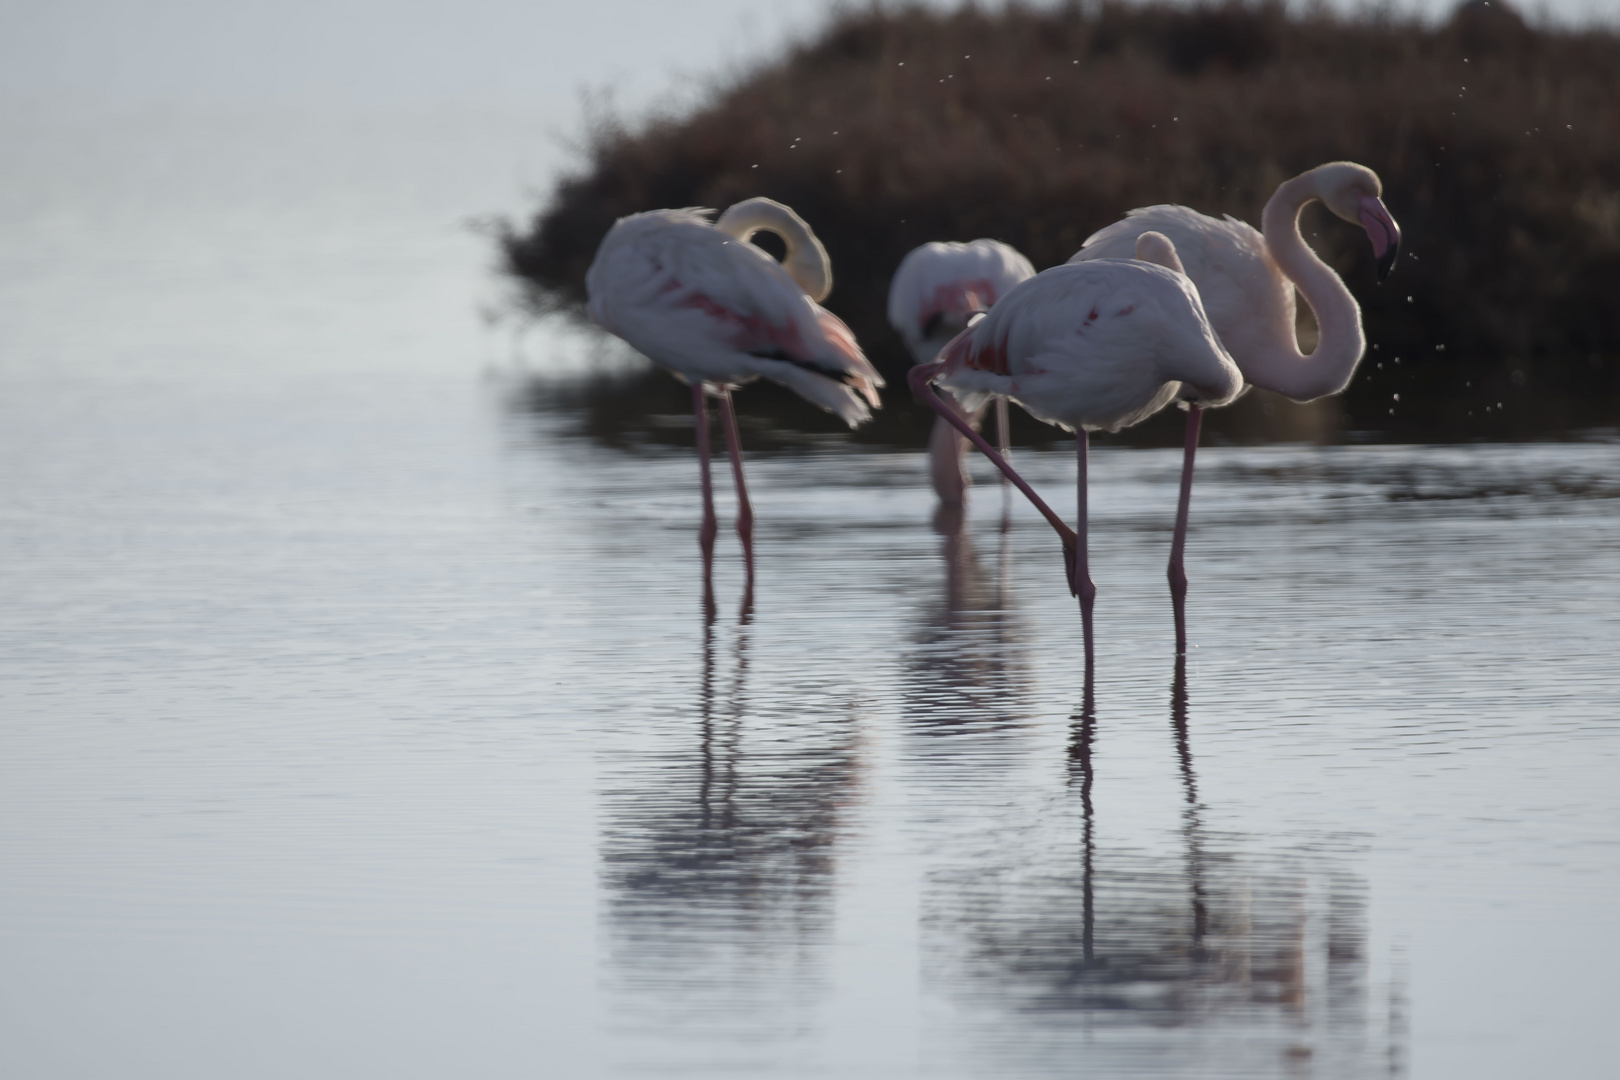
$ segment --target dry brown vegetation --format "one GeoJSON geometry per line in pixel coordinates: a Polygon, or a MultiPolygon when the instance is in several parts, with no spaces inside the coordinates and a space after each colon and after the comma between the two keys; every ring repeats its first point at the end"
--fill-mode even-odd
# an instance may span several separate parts
{"type": "Polygon", "coordinates": [[[721,88],[692,113],[635,124],[597,124],[581,171],[564,178],[532,223],[503,235],[505,259],[538,310],[577,305],[594,248],[616,217],[649,207],[722,206],[761,193],[794,205],[826,241],[838,282],[828,305],[850,323],[874,360],[892,374],[908,362],[882,316],[889,276],[905,252],[926,240],[996,236],[1024,250],[1040,268],[1065,261],[1090,233],[1135,206],[1172,201],[1253,221],[1279,181],[1325,160],[1352,159],[1377,169],[1408,243],[1395,275],[1379,287],[1365,236],[1316,208],[1306,213],[1306,234],[1360,297],[1374,349],[1342,403],[1349,425],[1409,437],[1522,436],[1620,420],[1620,33],[1532,29],[1510,11],[1474,0],[1439,28],[1379,15],[1290,14],[1274,4],[1180,8],[1109,3],[997,12],[873,8],[837,13],[818,36],[721,88]]]}

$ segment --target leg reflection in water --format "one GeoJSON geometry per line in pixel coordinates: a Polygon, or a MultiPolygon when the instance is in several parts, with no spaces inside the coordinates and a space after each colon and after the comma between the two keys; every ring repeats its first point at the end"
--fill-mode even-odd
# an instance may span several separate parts
{"type": "MultiPolygon", "coordinates": [[[[1057,803],[1036,797],[973,837],[972,856],[931,874],[924,902],[924,978],[985,1022],[982,1029],[963,1026],[949,1036],[1038,1062],[1066,1053],[1084,1053],[1098,1075],[1205,1075],[1214,1060],[1233,1075],[1288,1077],[1307,1061],[1314,1076],[1367,1075],[1377,1057],[1379,1018],[1373,1017],[1363,959],[1367,925],[1363,881],[1328,844],[1211,832],[1194,762],[1195,715],[1185,658],[1176,659],[1169,691],[1171,740],[1160,761],[1179,776],[1160,831],[1140,823],[1153,812],[1151,790],[1122,774],[1106,748],[1133,741],[1141,726],[1099,702],[1092,678],[1070,722],[1065,753],[1067,799],[1057,803]],[[1089,1041],[1104,1029],[1114,1033],[1104,1042],[1089,1041]]],[[[1120,758],[1135,770],[1140,760],[1127,748],[1120,758]]],[[[1018,1062],[1006,1057],[1003,1072],[1017,1072],[1018,1062]]]]}
{"type": "Polygon", "coordinates": [[[1193,770],[1188,728],[1188,699],[1185,652],[1177,651],[1171,695],[1171,724],[1181,771],[1185,803],[1183,811],[1183,829],[1187,852],[1187,874],[1192,904],[1192,948],[1194,959],[1205,959],[1204,942],[1208,927],[1208,909],[1205,893],[1200,813],[1196,777],[1193,770]]]}
{"type": "Polygon", "coordinates": [[[1094,881],[1095,843],[1092,794],[1094,775],[1092,760],[1092,747],[1096,732],[1093,672],[1087,670],[1082,707],[1072,719],[1072,732],[1069,753],[1071,786],[1078,778],[1082,810],[1082,966],[1089,968],[1094,962],[1095,907],[1094,881]]]}
{"type": "Polygon", "coordinates": [[[751,591],[745,589],[735,621],[718,617],[711,593],[703,604],[700,663],[691,704],[646,716],[639,726],[627,723],[603,758],[598,837],[607,991],[614,999],[616,1067],[626,1071],[672,1069],[745,1071],[776,1055],[789,1059],[813,1030],[818,1004],[829,992],[826,970],[834,919],[836,844],[859,772],[856,716],[819,699],[821,688],[797,685],[759,687],[758,634],[751,591]],[[740,1061],[715,1063],[715,1047],[735,1048],[740,1061]]]}
{"type": "Polygon", "coordinates": [[[920,607],[916,633],[904,656],[902,699],[907,756],[932,768],[957,767],[976,784],[996,783],[1029,749],[1027,643],[1008,589],[1006,538],[995,567],[980,559],[961,506],[942,504],[932,521],[938,534],[943,573],[940,591],[920,607]]]}

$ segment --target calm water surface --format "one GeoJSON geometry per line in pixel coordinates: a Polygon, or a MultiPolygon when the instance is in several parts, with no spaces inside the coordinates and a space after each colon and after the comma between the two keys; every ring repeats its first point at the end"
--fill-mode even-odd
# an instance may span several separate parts
{"type": "MultiPolygon", "coordinates": [[[[574,416],[526,408],[518,376],[477,374],[503,347],[478,336],[465,286],[444,268],[478,261],[442,200],[405,201],[315,261],[298,245],[347,215],[308,195],[269,228],[237,217],[249,254],[241,274],[212,273],[206,204],[160,202],[84,267],[71,256],[74,228],[22,211],[0,260],[11,293],[0,334],[0,1074],[19,1077],[550,1076],[1148,1077],[1599,1076],[1615,1061],[1620,885],[1620,445],[1206,448],[1189,547],[1191,656],[1177,665],[1164,574],[1178,460],[1174,452],[1100,449],[1092,488],[1099,652],[1093,686],[1080,667],[1079,621],[1047,526],[982,475],[965,522],[936,521],[920,455],[827,447],[753,457],[759,568],[750,594],[724,530],[707,607],[696,553],[696,464],[679,448],[610,449],[577,435],[574,416]],[[96,320],[96,285],[124,320],[96,320]]],[[[1065,453],[1021,453],[1034,482],[1072,509],[1072,462],[1065,453]]],[[[544,365],[564,345],[542,338],[529,351],[544,365]]]]}

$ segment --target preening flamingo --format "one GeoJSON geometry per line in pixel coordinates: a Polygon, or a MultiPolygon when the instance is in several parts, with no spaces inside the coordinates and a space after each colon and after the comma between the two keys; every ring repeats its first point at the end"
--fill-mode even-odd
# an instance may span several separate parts
{"type": "Polygon", "coordinates": [[[1149,232],[1137,239],[1135,259],[1100,259],[1052,268],[1017,286],[946,348],[938,361],[911,369],[912,390],[970,439],[1017,485],[1055,528],[1063,542],[1071,590],[1080,596],[1087,670],[1093,658],[1092,614],[1095,590],[1087,568],[1087,460],[1090,430],[1115,431],[1143,420],[1178,398],[1211,405],[1226,405],[1242,390],[1242,375],[1213,332],[1195,287],[1180,269],[1173,245],[1161,234],[1149,232]],[[1038,418],[1075,432],[1078,464],[1078,530],[1072,532],[988,443],[931,389],[935,377],[970,410],[990,394],[1010,398],[1038,418]]]}
{"type": "MultiPolygon", "coordinates": [[[[1221,221],[1179,205],[1161,205],[1131,210],[1125,218],[1093,234],[1069,263],[1131,257],[1139,237],[1151,230],[1168,237],[1198,291],[1211,325],[1248,383],[1302,402],[1343,391],[1366,350],[1359,306],[1338,275],[1315,254],[1300,235],[1299,218],[1304,206],[1319,199],[1337,216],[1367,230],[1382,281],[1394,265],[1400,248],[1400,230],[1381,200],[1381,180],[1373,170],[1349,161],[1323,164],[1282,183],[1262,211],[1262,232],[1230,216],[1221,221]],[[1295,327],[1295,287],[1314,311],[1319,330],[1317,347],[1308,355],[1299,350],[1295,327]]],[[[1175,542],[1168,569],[1176,622],[1178,651],[1185,651],[1184,602],[1187,584],[1182,558],[1194,459],[1201,422],[1201,408],[1195,404],[1189,407],[1175,542]]]]}
{"type": "Polygon", "coordinates": [[[746,489],[730,390],[762,376],[785,386],[854,426],[870,418],[884,380],[862,353],[848,326],[818,304],[831,290],[831,272],[826,252],[807,224],[788,207],[763,197],[735,204],[711,225],[707,209],[654,210],[619,219],[603,240],[586,275],[589,317],[692,386],[704,505],[700,542],[706,557],[711,554],[717,527],[711,488],[706,392],[718,398],[738,496],[737,528],[751,570],[753,513],[746,489]],[[788,253],[780,264],[746,240],[759,231],[771,231],[782,237],[788,253]]]}
{"type": "MultiPolygon", "coordinates": [[[[1013,287],[1035,275],[1034,267],[1025,256],[1007,244],[988,238],[965,243],[934,241],[912,250],[901,262],[891,282],[888,300],[888,318],[919,365],[933,361],[942,348],[966,327],[973,316],[985,312],[1013,287]]],[[[932,483],[943,504],[961,505],[967,484],[962,462],[966,443],[943,417],[936,419],[930,442],[930,467],[932,483]]],[[[1006,401],[998,398],[996,404],[999,449],[1005,454],[1008,446],[1006,401]]],[[[968,420],[977,429],[983,416],[982,409],[968,420]]]]}

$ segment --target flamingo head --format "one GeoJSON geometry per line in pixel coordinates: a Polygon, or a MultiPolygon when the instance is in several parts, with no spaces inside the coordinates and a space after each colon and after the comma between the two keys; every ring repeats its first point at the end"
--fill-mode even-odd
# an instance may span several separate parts
{"type": "Polygon", "coordinates": [[[1378,280],[1383,281],[1393,268],[1399,254],[1401,237],[1399,227],[1381,200],[1381,180],[1373,170],[1352,162],[1338,162],[1320,166],[1314,170],[1318,191],[1325,205],[1338,217],[1361,226],[1368,233],[1378,265],[1378,280]]]}

